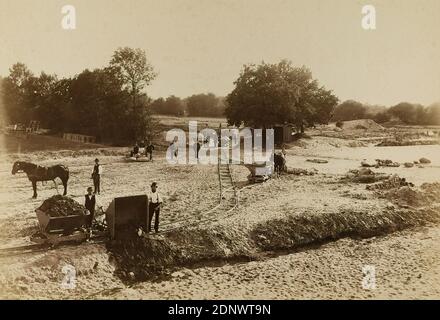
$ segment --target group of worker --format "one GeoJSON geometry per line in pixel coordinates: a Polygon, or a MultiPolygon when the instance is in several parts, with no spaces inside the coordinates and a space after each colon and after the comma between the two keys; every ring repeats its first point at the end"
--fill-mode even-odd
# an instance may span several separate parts
{"type": "Polygon", "coordinates": [[[139,156],[144,155],[148,157],[149,161],[153,161],[153,157],[154,145],[150,142],[146,144],[143,142],[139,142],[141,143],[136,143],[131,152],[130,156],[138,158],[139,156]]]}
{"type": "MultiPolygon", "coordinates": [[[[84,204],[85,208],[90,212],[89,217],[87,223],[89,230],[89,236],[91,236],[91,228],[95,215],[96,208],[102,209],[102,205],[97,197],[101,192],[101,176],[103,172],[103,166],[100,164],[99,159],[95,159],[95,163],[93,169],[91,177],[92,178],[94,187],[87,187],[87,193],[85,196],[84,204]]],[[[149,206],[149,216],[147,228],[146,232],[151,232],[152,228],[151,228],[153,217],[154,219],[154,229],[156,233],[159,232],[159,220],[160,210],[162,203],[162,198],[159,194],[158,190],[158,186],[156,182],[153,182],[150,187],[150,192],[147,193],[149,206]]]]}

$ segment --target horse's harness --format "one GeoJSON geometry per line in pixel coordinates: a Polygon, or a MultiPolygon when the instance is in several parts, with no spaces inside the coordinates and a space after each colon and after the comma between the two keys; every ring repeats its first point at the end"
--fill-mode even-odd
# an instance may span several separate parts
{"type": "Polygon", "coordinates": [[[36,180],[44,179],[49,177],[50,169],[47,167],[43,166],[35,165],[35,168],[29,172],[27,172],[28,176],[31,181],[35,179],[36,180]]]}

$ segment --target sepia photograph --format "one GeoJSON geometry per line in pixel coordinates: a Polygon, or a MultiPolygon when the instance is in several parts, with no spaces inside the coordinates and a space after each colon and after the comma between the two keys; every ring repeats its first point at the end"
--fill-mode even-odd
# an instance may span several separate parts
{"type": "Polygon", "coordinates": [[[274,315],[273,300],[440,300],[440,0],[0,0],[0,300],[168,300],[163,316],[274,315]],[[195,302],[212,301],[209,308],[195,302]]]}

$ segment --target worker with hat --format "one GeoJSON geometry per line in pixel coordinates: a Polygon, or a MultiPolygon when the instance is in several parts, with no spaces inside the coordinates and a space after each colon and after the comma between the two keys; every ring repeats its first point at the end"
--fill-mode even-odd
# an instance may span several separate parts
{"type": "Polygon", "coordinates": [[[159,220],[160,208],[162,203],[162,199],[157,190],[158,187],[156,182],[151,183],[151,193],[150,191],[148,195],[149,205],[149,213],[148,228],[148,232],[151,232],[151,225],[153,217],[154,215],[155,220],[154,225],[154,229],[156,233],[159,231],[159,220]]]}
{"type": "Polygon", "coordinates": [[[86,223],[86,226],[89,230],[89,237],[91,237],[92,233],[92,227],[93,221],[95,217],[95,210],[97,206],[102,212],[102,206],[99,200],[93,192],[93,188],[88,186],[87,190],[87,194],[85,196],[84,206],[89,212],[86,223]]]}
{"type": "Polygon", "coordinates": [[[94,193],[96,194],[100,194],[100,185],[101,179],[100,179],[102,172],[102,167],[99,162],[99,159],[96,158],[95,160],[95,164],[93,169],[92,176],[94,187],[94,193]]]}

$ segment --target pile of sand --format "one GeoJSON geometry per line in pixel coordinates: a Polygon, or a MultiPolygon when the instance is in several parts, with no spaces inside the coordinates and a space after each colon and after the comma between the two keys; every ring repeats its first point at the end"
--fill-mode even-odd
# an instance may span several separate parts
{"type": "Polygon", "coordinates": [[[425,183],[419,189],[408,186],[392,189],[384,195],[385,197],[399,206],[424,207],[440,202],[440,183],[425,183]]]}
{"type": "Polygon", "coordinates": [[[344,121],[343,123],[343,127],[342,125],[343,130],[361,130],[378,131],[385,130],[385,128],[377,123],[373,120],[369,119],[358,119],[360,120],[344,121]]]}
{"type": "Polygon", "coordinates": [[[45,200],[42,204],[38,209],[44,212],[52,217],[56,217],[78,215],[86,215],[87,211],[85,207],[74,200],[66,196],[59,195],[55,195],[45,200]]]}
{"type": "Polygon", "coordinates": [[[186,227],[161,235],[155,235],[135,237],[130,240],[113,241],[107,246],[116,265],[116,274],[125,281],[139,281],[152,280],[169,276],[174,269],[185,266],[190,266],[207,261],[214,262],[219,259],[224,260],[233,259],[241,257],[251,257],[253,251],[249,246],[247,237],[239,230],[230,230],[220,227],[186,227]]]}
{"type": "Polygon", "coordinates": [[[440,218],[438,211],[435,215],[428,211],[394,210],[385,210],[379,214],[370,214],[363,212],[356,212],[355,209],[348,211],[309,214],[302,214],[293,216],[289,216],[283,219],[272,220],[259,225],[253,230],[252,237],[260,250],[283,250],[295,248],[307,245],[319,244],[326,241],[334,240],[346,237],[358,238],[362,238],[382,235],[411,227],[424,225],[429,222],[438,222],[440,218]]]}

